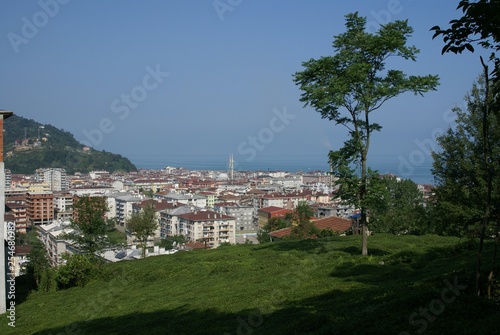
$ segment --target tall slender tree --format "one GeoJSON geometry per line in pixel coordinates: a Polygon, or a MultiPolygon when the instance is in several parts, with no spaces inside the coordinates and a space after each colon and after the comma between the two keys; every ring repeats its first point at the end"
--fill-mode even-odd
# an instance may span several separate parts
{"type": "Polygon", "coordinates": [[[407,21],[395,21],[381,26],[379,30],[373,34],[366,32],[366,18],[360,16],[356,13],[346,14],[346,32],[334,37],[333,47],[336,54],[306,61],[302,64],[305,69],[294,74],[294,80],[303,92],[300,100],[320,113],[322,117],[348,128],[349,138],[339,150],[330,152],[329,157],[333,172],[340,178],[342,197],[361,209],[362,245],[362,255],[368,255],[367,238],[367,211],[371,201],[376,197],[375,187],[377,174],[368,168],[367,160],[372,132],[381,130],[381,125],[370,121],[371,113],[379,109],[387,101],[405,92],[411,92],[422,95],[426,92],[437,89],[439,79],[436,75],[418,76],[409,76],[398,70],[386,68],[386,62],[390,56],[415,61],[419,50],[414,46],[407,46],[407,40],[413,32],[407,21]],[[356,175],[354,166],[360,164],[360,176],[356,175]]]}

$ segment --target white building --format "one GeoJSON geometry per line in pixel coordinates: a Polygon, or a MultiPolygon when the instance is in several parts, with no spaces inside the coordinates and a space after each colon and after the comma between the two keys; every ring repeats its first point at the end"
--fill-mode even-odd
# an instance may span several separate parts
{"type": "MultiPolygon", "coordinates": [[[[184,235],[179,229],[179,215],[180,215],[192,212],[194,209],[194,207],[186,205],[184,205],[168,211],[164,210],[160,212],[160,234],[161,240],[171,236],[180,235],[184,235]]],[[[198,208],[195,210],[199,210],[202,208],[198,208]]]]}
{"type": "Polygon", "coordinates": [[[67,191],[69,188],[69,183],[67,175],[65,169],[59,168],[50,168],[46,169],[42,169],[43,175],[43,182],[48,183],[51,191],[67,191]]]}
{"type": "Polygon", "coordinates": [[[185,236],[187,241],[197,241],[206,242],[208,247],[212,248],[216,248],[223,243],[227,243],[236,244],[236,238],[235,234],[236,224],[235,218],[211,211],[196,211],[177,216],[180,223],[178,223],[181,234],[185,236]]]}
{"type": "Polygon", "coordinates": [[[127,219],[129,219],[133,212],[133,204],[138,203],[145,199],[143,196],[139,196],[126,195],[115,198],[116,204],[116,215],[117,223],[124,226],[127,219]]]}
{"type": "Polygon", "coordinates": [[[75,230],[69,227],[69,222],[56,222],[50,224],[37,226],[39,237],[46,249],[51,265],[56,266],[63,264],[62,256],[66,253],[72,254],[76,252],[76,248],[72,244],[72,242],[64,238],[63,235],[76,232],[75,230]]]}
{"type": "Polygon", "coordinates": [[[104,186],[85,186],[81,187],[74,187],[71,189],[71,193],[78,196],[86,196],[101,195],[105,195],[113,192],[116,190],[112,187],[104,186]]]}
{"type": "Polygon", "coordinates": [[[54,200],[53,205],[54,203],[55,219],[57,220],[68,221],[72,219],[73,213],[73,203],[74,205],[73,197],[70,193],[64,192],[54,192],[54,200]]]}
{"type": "Polygon", "coordinates": [[[170,202],[175,202],[187,205],[190,205],[202,208],[206,208],[207,206],[207,197],[202,195],[187,194],[169,193],[169,194],[161,196],[164,199],[170,202]]]}

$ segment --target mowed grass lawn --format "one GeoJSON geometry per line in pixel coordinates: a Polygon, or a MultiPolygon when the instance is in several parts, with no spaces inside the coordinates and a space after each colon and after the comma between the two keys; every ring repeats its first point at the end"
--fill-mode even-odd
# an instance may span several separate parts
{"type": "MultiPolygon", "coordinates": [[[[361,257],[361,241],[359,236],[335,237],[317,240],[287,241],[269,244],[228,246],[213,250],[186,252],[106,265],[103,276],[82,288],[74,288],[47,294],[34,293],[16,306],[16,328],[8,327],[5,314],[0,325],[0,334],[228,334],[419,334],[500,334],[500,309],[495,302],[474,298],[472,277],[475,261],[475,247],[467,249],[465,241],[454,238],[433,236],[397,236],[380,234],[369,238],[369,257],[361,257]]],[[[489,266],[493,247],[487,244],[484,266],[489,266]]]]}

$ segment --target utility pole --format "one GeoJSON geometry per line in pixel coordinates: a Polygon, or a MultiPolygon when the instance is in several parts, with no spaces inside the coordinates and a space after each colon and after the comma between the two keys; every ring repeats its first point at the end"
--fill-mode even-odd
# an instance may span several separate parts
{"type": "Polygon", "coordinates": [[[7,229],[4,218],[5,210],[5,172],[3,156],[4,152],[3,143],[3,128],[4,120],[13,115],[11,111],[0,110],[0,224],[1,222],[0,231],[0,244],[1,242],[0,251],[0,315],[7,311],[7,288],[6,284],[7,279],[6,274],[7,274],[6,267],[7,269],[6,254],[6,243],[7,229]]]}

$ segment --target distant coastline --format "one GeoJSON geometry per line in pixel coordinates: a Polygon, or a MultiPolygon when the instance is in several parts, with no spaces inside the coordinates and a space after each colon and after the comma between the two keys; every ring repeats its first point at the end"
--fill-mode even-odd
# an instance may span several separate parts
{"type": "MultiPolygon", "coordinates": [[[[234,171],[287,171],[293,173],[298,171],[302,171],[306,173],[316,171],[322,171],[327,172],[329,168],[325,158],[315,155],[282,155],[278,156],[270,155],[262,155],[253,161],[248,162],[243,159],[240,160],[235,154],[234,159],[234,171]]],[[[206,154],[196,155],[190,154],[160,155],[136,154],[134,155],[129,155],[129,159],[139,168],[159,170],[165,168],[166,166],[181,167],[192,170],[211,170],[224,171],[228,169],[228,159],[229,155],[210,155],[206,154]]],[[[410,179],[419,184],[433,184],[434,179],[431,173],[432,164],[430,159],[422,164],[413,166],[401,159],[399,156],[395,157],[385,156],[387,157],[374,157],[370,166],[373,169],[377,170],[382,174],[393,174],[405,179],[410,179]]]]}

